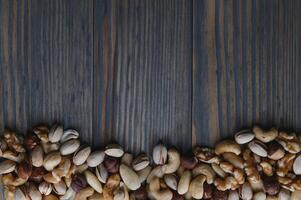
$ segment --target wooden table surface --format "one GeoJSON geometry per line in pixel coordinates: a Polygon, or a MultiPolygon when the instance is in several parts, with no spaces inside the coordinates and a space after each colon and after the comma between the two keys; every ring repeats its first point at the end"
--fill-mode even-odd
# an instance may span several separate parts
{"type": "Polygon", "coordinates": [[[213,145],[218,139],[229,137],[237,130],[257,124],[267,127],[274,126],[285,129],[301,131],[301,0],[223,0],[118,0],[0,0],[0,130],[9,127],[24,133],[37,124],[58,122],[67,127],[73,127],[79,130],[84,141],[96,147],[100,147],[111,141],[117,141],[131,151],[149,151],[154,144],[161,140],[186,150],[195,144],[213,145]]]}

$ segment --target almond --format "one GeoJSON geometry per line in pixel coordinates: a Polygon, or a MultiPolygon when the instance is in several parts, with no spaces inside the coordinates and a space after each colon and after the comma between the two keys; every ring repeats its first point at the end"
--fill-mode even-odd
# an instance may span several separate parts
{"type": "Polygon", "coordinates": [[[95,151],[91,153],[87,159],[87,165],[90,167],[95,167],[102,163],[104,161],[105,155],[104,151],[95,151]]]}
{"type": "Polygon", "coordinates": [[[71,139],[64,143],[62,145],[60,148],[61,155],[66,156],[64,155],[69,155],[75,152],[76,152],[76,150],[80,147],[80,143],[79,140],[75,139],[71,139]]]}
{"type": "Polygon", "coordinates": [[[102,186],[98,179],[93,173],[88,170],[84,172],[85,176],[86,179],[88,184],[96,191],[99,193],[102,193],[102,186]]]}
{"type": "Polygon", "coordinates": [[[253,140],[255,136],[253,132],[251,130],[247,129],[245,130],[243,130],[236,133],[234,137],[236,142],[239,144],[245,144],[253,140]]]}
{"type": "Polygon", "coordinates": [[[124,153],[123,148],[118,144],[110,144],[106,146],[105,150],[105,154],[109,155],[107,156],[117,157],[121,157],[124,153]]]}
{"type": "Polygon", "coordinates": [[[82,165],[86,161],[89,156],[91,152],[91,147],[87,146],[83,146],[81,147],[74,153],[73,158],[73,163],[76,165],[82,165]]]}
{"type": "Polygon", "coordinates": [[[139,178],[137,174],[130,168],[124,164],[121,164],[120,167],[120,175],[123,181],[127,187],[131,190],[135,190],[139,188],[141,186],[139,178]]]}

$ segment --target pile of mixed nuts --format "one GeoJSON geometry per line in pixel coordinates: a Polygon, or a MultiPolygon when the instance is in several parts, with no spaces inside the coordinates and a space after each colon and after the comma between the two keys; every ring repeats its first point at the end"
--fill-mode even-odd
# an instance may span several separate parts
{"type": "Polygon", "coordinates": [[[71,129],[64,130],[62,126],[55,124],[50,129],[45,126],[35,127],[31,133],[25,136],[19,135],[12,131],[6,129],[0,141],[0,154],[2,158],[0,165],[0,172],[5,194],[5,199],[30,200],[56,200],[60,199],[91,200],[142,200],[146,199],[169,200],[194,199],[229,200],[274,200],[301,200],[301,139],[294,133],[283,132],[276,129],[264,130],[257,126],[250,130],[244,130],[235,134],[234,140],[224,140],[218,143],[214,148],[196,146],[191,153],[181,155],[175,147],[168,148],[162,144],[155,145],[151,159],[143,153],[135,157],[131,154],[124,151],[120,144],[108,144],[104,150],[92,151],[88,145],[81,145],[78,131],[71,129]]]}

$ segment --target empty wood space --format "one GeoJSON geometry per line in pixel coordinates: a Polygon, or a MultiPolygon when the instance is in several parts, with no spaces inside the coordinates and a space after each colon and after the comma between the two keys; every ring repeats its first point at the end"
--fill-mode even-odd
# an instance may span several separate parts
{"type": "Polygon", "coordinates": [[[7,126],[25,134],[31,127],[40,123],[50,124],[56,122],[79,130],[82,140],[96,147],[100,147],[111,141],[116,141],[132,152],[147,151],[160,140],[185,150],[195,144],[212,145],[220,138],[230,137],[237,130],[257,124],[267,127],[274,126],[285,129],[301,131],[301,12],[301,1],[273,0],[246,0],[242,1],[228,0],[70,0],[0,0],[0,132],[7,126]]]}

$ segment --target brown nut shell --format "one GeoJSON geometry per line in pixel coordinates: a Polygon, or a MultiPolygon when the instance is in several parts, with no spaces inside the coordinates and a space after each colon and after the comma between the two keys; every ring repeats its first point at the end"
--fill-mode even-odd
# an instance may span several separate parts
{"type": "Polygon", "coordinates": [[[82,175],[75,175],[72,179],[71,187],[75,192],[79,192],[79,191],[87,186],[87,182],[84,176],[82,175]]]}
{"type": "Polygon", "coordinates": [[[24,160],[18,165],[17,169],[17,173],[20,178],[27,179],[31,176],[32,170],[32,166],[28,161],[24,160]]]}
{"type": "Polygon", "coordinates": [[[42,167],[38,167],[40,168],[33,167],[31,175],[29,178],[30,181],[34,182],[39,183],[43,180],[43,176],[46,172],[46,170],[42,167]]]}
{"type": "Polygon", "coordinates": [[[263,183],[265,192],[270,195],[274,195],[278,194],[279,190],[280,192],[280,187],[279,182],[278,182],[276,177],[272,176],[271,177],[267,177],[263,178],[263,183]]]}
{"type": "Polygon", "coordinates": [[[27,134],[24,140],[24,144],[27,149],[30,150],[34,148],[39,144],[41,140],[35,135],[31,133],[29,134],[27,134]]]}
{"type": "Polygon", "coordinates": [[[274,141],[267,143],[267,147],[268,157],[269,158],[273,160],[278,160],[282,158],[285,154],[285,152],[283,148],[278,142],[274,141]]]}
{"type": "Polygon", "coordinates": [[[181,159],[181,166],[185,168],[185,169],[189,169],[190,170],[194,168],[197,164],[198,163],[197,158],[193,155],[184,155],[186,156],[182,156],[181,159]]]}
{"type": "Polygon", "coordinates": [[[108,172],[113,174],[118,172],[119,168],[119,160],[117,158],[111,157],[108,156],[104,161],[104,165],[108,172]]]}
{"type": "Polygon", "coordinates": [[[213,194],[213,198],[211,199],[216,200],[227,200],[228,198],[228,191],[223,191],[217,190],[215,187],[213,194]]]}

